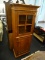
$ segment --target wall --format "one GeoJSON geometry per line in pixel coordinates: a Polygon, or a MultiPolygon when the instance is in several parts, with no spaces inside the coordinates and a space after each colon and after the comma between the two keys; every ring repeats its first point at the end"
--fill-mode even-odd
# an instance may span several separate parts
{"type": "MultiPolygon", "coordinates": [[[[0,0],[0,13],[6,12],[5,11],[5,4],[2,2],[4,1],[8,2],[8,0],[0,0]]],[[[25,4],[30,4],[29,1],[31,0],[24,0],[25,2],[25,4]]],[[[16,4],[16,0],[12,0],[14,4],[15,2],[16,4]]],[[[19,0],[19,1],[20,1],[21,0],[19,0]]]]}
{"type": "Polygon", "coordinates": [[[0,13],[4,13],[5,11],[5,4],[2,2],[5,1],[7,2],[9,0],[0,0],[0,13]]]}
{"type": "Polygon", "coordinates": [[[7,0],[0,0],[0,4],[3,4],[3,1],[9,1],[7,0]]]}

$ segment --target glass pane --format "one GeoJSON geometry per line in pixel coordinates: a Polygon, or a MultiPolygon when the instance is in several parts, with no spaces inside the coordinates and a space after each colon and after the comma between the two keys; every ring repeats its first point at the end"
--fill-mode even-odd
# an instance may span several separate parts
{"type": "Polygon", "coordinates": [[[27,15],[27,23],[31,24],[32,22],[33,15],[27,15]]]}
{"type": "Polygon", "coordinates": [[[19,34],[21,34],[25,32],[25,26],[19,26],[19,34]]]}
{"type": "Polygon", "coordinates": [[[25,24],[26,19],[26,15],[19,15],[19,24],[25,24]]]}
{"type": "Polygon", "coordinates": [[[31,25],[27,25],[29,26],[26,26],[26,32],[30,32],[31,30],[31,25]]]}

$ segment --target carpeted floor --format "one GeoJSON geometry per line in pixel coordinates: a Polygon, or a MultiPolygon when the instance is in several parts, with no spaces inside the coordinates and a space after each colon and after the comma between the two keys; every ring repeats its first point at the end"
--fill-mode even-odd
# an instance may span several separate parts
{"type": "Polygon", "coordinates": [[[4,28],[3,40],[4,41],[0,42],[0,60],[20,60],[25,57],[32,53],[34,53],[34,52],[39,50],[44,51],[45,50],[45,46],[43,46],[43,44],[37,39],[33,36],[32,39],[32,43],[30,49],[30,53],[24,55],[18,58],[15,58],[12,51],[10,51],[8,44],[8,37],[5,27],[4,28]]]}

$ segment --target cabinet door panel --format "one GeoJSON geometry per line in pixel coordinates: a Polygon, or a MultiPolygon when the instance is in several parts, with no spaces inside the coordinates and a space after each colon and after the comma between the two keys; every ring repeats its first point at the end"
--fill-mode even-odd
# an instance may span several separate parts
{"type": "Polygon", "coordinates": [[[31,36],[23,36],[25,37],[21,37],[19,38],[20,42],[19,44],[20,46],[20,54],[23,53],[29,52],[30,48],[31,40],[31,36]]]}

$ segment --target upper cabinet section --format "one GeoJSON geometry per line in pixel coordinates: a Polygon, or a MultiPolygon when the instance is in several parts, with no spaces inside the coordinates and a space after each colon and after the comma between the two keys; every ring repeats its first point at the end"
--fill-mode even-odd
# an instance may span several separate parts
{"type": "MultiPolygon", "coordinates": [[[[14,23],[14,24],[12,25],[17,28],[13,28],[17,30],[17,35],[28,33],[31,33],[33,29],[35,20],[35,16],[37,11],[37,8],[40,6],[35,6],[22,4],[11,4],[12,8],[11,6],[12,12],[12,19],[14,23]],[[14,25],[15,23],[15,26],[14,25]]],[[[16,32],[15,31],[15,33],[16,33],[16,32]]]]}

